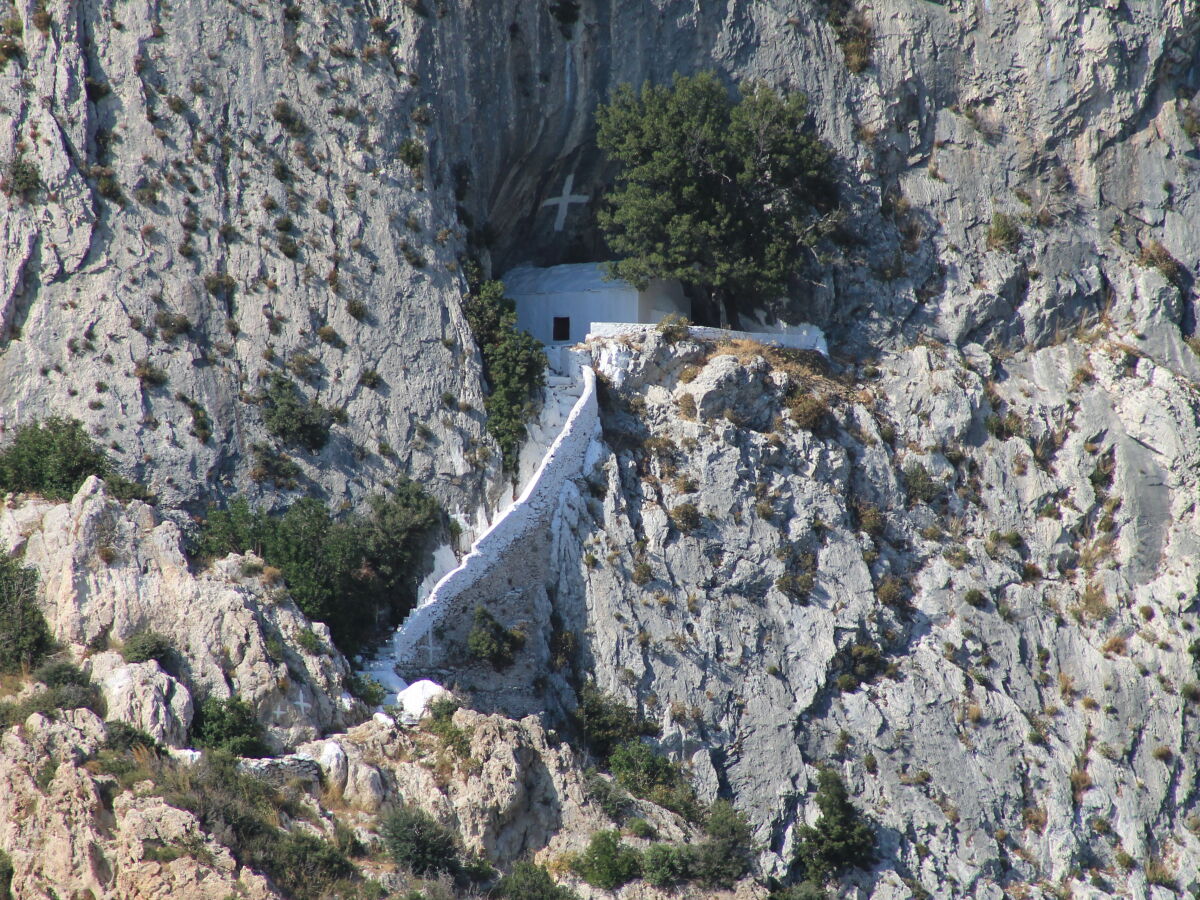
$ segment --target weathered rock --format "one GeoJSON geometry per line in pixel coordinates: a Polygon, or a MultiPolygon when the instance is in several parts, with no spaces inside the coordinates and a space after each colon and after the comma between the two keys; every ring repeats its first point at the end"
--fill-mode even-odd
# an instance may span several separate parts
{"type": "Polygon", "coordinates": [[[125,664],[118,653],[106,652],[89,657],[84,669],[100,687],[108,719],[126,722],[145,732],[162,744],[174,747],[185,747],[193,715],[193,702],[189,691],[184,685],[163,671],[156,662],[125,664]]]}
{"type": "Polygon", "coordinates": [[[118,643],[145,629],[161,633],[172,641],[181,662],[177,680],[162,673],[149,678],[145,668],[127,673],[139,686],[108,685],[122,710],[172,743],[182,742],[188,701],[175,687],[179,680],[191,690],[222,698],[236,694],[253,706],[276,746],[290,746],[358,720],[365,710],[343,690],[350,671],[341,654],[313,653],[299,638],[311,626],[326,647],[331,646],[326,626],[308,622],[281,590],[265,583],[259,575],[242,575],[242,558],[232,556],[199,573],[190,572],[178,526],[158,520],[151,507],[136,501],[124,505],[106,495],[102,481],[91,477],[70,503],[54,504],[28,497],[0,511],[0,528],[9,552],[23,552],[23,561],[37,570],[40,577],[39,601],[56,639],[80,647],[118,643]]]}

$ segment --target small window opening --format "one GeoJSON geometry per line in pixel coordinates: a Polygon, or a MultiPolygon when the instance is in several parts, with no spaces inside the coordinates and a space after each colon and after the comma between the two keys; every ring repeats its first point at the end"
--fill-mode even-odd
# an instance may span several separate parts
{"type": "Polygon", "coordinates": [[[553,341],[566,341],[570,340],[570,317],[553,317],[553,341]]]}

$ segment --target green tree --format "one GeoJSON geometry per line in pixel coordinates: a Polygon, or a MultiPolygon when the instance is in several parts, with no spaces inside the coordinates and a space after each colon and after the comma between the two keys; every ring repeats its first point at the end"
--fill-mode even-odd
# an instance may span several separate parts
{"type": "Polygon", "coordinates": [[[224,510],[211,509],[196,545],[197,556],[215,558],[234,552],[254,552],[282,572],[291,596],[306,616],[329,624],[334,641],[345,652],[358,651],[381,630],[396,625],[412,606],[430,538],[443,524],[443,515],[435,499],[414,482],[400,477],[388,494],[368,497],[366,513],[336,520],[325,506],[313,498],[300,499],[281,515],[254,510],[241,498],[224,510]]]}
{"type": "Polygon", "coordinates": [[[521,632],[505,628],[496,618],[480,604],[475,610],[473,627],[468,636],[467,646],[470,653],[476,658],[488,661],[498,670],[510,665],[524,643],[524,636],[521,632]]]}
{"type": "Polygon", "coordinates": [[[627,85],[617,88],[610,103],[597,109],[598,145],[623,167],[598,221],[612,249],[623,258],[611,265],[612,273],[641,287],[654,278],[674,278],[704,293],[736,325],[738,309],[748,309],[781,293],[805,249],[817,239],[833,200],[829,149],[806,129],[807,100],[801,93],[782,95],[762,82],[743,85],[736,101],[712,72],[676,77],[671,85],[645,85],[639,94],[627,85]]]}
{"type": "Polygon", "coordinates": [[[69,500],[86,478],[93,474],[103,477],[110,473],[110,465],[104,454],[87,435],[77,420],[52,417],[41,422],[20,427],[9,445],[0,454],[0,491],[33,492],[53,500],[69,500]]]}
{"type": "Polygon", "coordinates": [[[506,470],[512,471],[516,464],[518,451],[525,436],[525,425],[534,413],[534,393],[543,386],[547,360],[542,345],[529,334],[516,328],[515,302],[504,296],[504,283],[497,281],[482,281],[472,272],[471,292],[465,300],[465,313],[482,356],[484,373],[490,388],[485,404],[488,431],[500,446],[506,470]]]}
{"type": "Polygon", "coordinates": [[[875,834],[850,802],[843,780],[831,769],[824,769],[819,774],[816,801],[823,815],[816,826],[802,825],[797,829],[796,863],[808,880],[815,882],[826,882],[850,868],[865,868],[873,864],[875,857],[875,834]]]}
{"type": "Polygon", "coordinates": [[[616,830],[602,830],[593,835],[587,849],[575,859],[572,867],[576,874],[592,886],[607,890],[614,890],[641,875],[641,859],[638,851],[621,842],[619,834],[616,830]]]}
{"type": "Polygon", "coordinates": [[[55,646],[48,626],[36,603],[37,573],[34,569],[21,566],[17,561],[0,554],[0,673],[8,673],[36,665],[55,646]]]}

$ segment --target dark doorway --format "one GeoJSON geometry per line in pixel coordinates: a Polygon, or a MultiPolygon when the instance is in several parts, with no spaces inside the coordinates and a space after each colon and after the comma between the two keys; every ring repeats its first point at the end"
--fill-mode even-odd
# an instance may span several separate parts
{"type": "Polygon", "coordinates": [[[553,332],[552,339],[555,341],[570,341],[570,317],[553,317],[553,332]]]}

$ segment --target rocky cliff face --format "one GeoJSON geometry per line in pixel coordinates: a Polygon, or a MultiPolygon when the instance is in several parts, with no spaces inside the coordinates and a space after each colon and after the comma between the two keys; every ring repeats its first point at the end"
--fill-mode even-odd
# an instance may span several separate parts
{"type": "Polygon", "coordinates": [[[835,765],[880,825],[884,867],[862,883],[869,896],[999,896],[1022,885],[1150,897],[1164,871],[1191,887],[1200,851],[1193,802],[1197,702],[1195,521],[1197,396],[1194,378],[1151,356],[1115,321],[1063,344],[1016,358],[996,359],[977,346],[921,345],[835,377],[762,348],[665,342],[653,335],[642,346],[595,348],[612,389],[606,428],[612,453],[594,477],[589,513],[574,532],[577,563],[559,582],[555,610],[587,647],[582,668],[637,704],[663,726],[662,744],[691,765],[711,794],[731,793],[757,824],[767,870],[782,870],[792,851],[795,825],[814,813],[805,797],[816,763],[835,765]],[[783,398],[798,390],[829,405],[819,419],[783,398]]]}
{"type": "MultiPolygon", "coordinates": [[[[238,556],[192,572],[180,551],[187,511],[237,495],[278,508],[307,493],[352,506],[402,472],[418,479],[468,524],[496,505],[505,481],[484,426],[481,365],[462,313],[460,253],[475,253],[498,274],[513,263],[603,257],[591,218],[611,174],[592,146],[592,113],[613,86],[712,67],[732,81],[756,77],[809,94],[814,125],[839,156],[844,221],[778,309],[828,328],[836,364],[653,335],[591,348],[606,385],[603,452],[544,541],[556,566],[547,582],[498,589],[497,616],[528,631],[518,664],[500,675],[461,652],[469,621],[448,626],[434,669],[487,710],[564,716],[577,681],[591,676],[663,726],[662,749],[688,763],[704,797],[729,796],[753,820],[763,874],[786,873],[800,822],[816,817],[810,790],[816,764],[834,764],[880,831],[880,862],[846,888],[863,896],[1164,896],[1197,886],[1195,662],[1198,414],[1193,273],[1200,264],[1196,12],[1191,4],[876,1],[856,11],[825,3],[433,2],[297,5],[19,1],[0,21],[0,435],[52,413],[78,417],[123,468],[160,495],[159,509],[115,502],[93,481],[68,505],[11,497],[0,512],[0,548],[38,569],[51,630],[101,687],[110,716],[182,746],[201,691],[249,699],[279,751],[301,746],[346,800],[345,818],[369,836],[377,815],[402,798],[433,810],[497,862],[576,849],[603,821],[580,795],[580,760],[531,723],[460,712],[484,772],[423,767],[421,739],[367,714],[344,694],[348,665],[270,580],[238,556]],[[313,450],[264,418],[280,376],[331,414],[329,441],[313,450]],[[181,651],[178,670],[120,659],[119,644],[142,628],[166,633],[181,651]],[[568,178],[590,201],[572,207],[559,233],[546,206],[568,178]]],[[[1,845],[15,860],[17,897],[64,889],[102,896],[269,896],[271,889],[180,811],[134,791],[108,796],[83,763],[103,739],[100,721],[80,710],[3,732],[1,845]],[[205,852],[165,864],[141,856],[145,843],[202,843],[205,852]]],[[[686,826],[647,806],[663,833],[683,838],[686,826]]]]}

